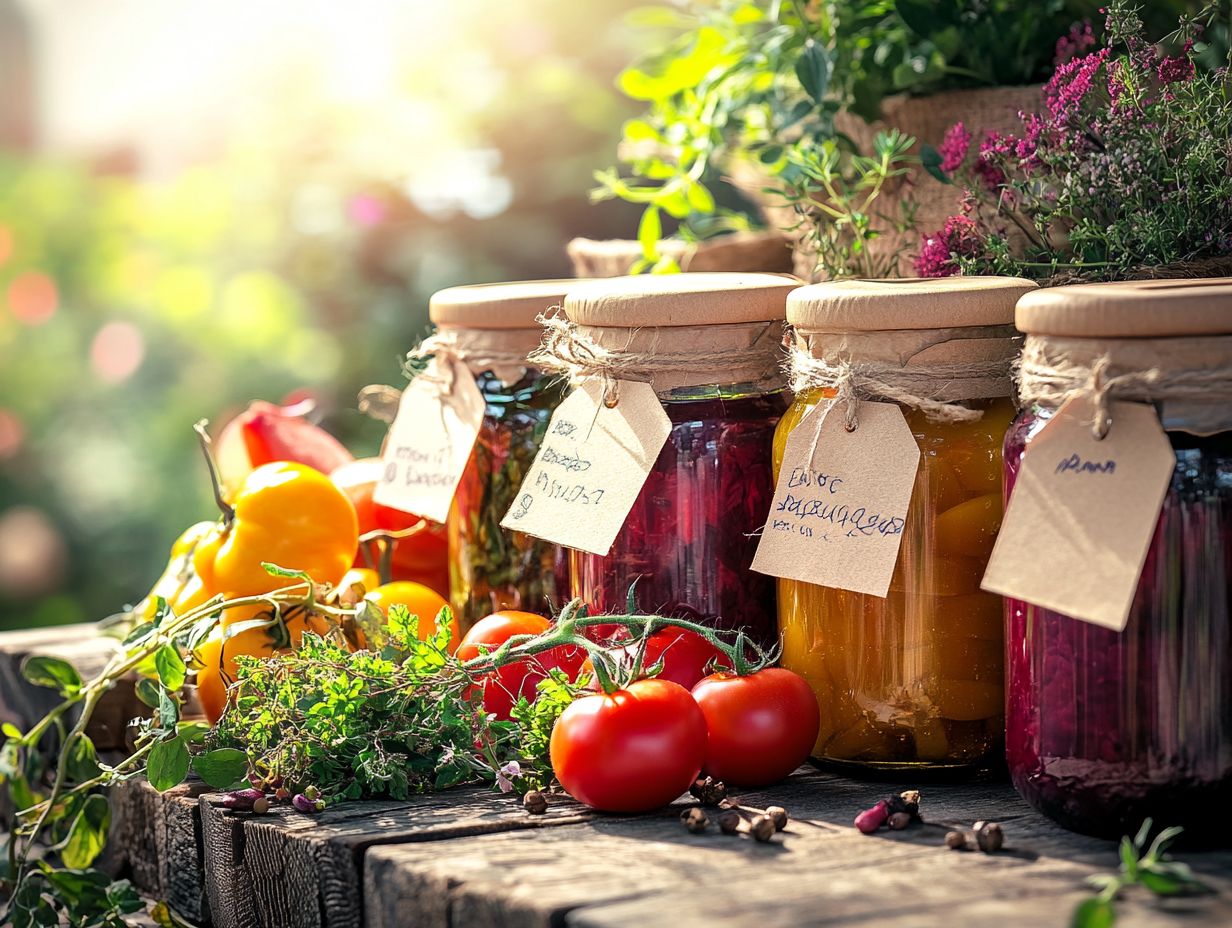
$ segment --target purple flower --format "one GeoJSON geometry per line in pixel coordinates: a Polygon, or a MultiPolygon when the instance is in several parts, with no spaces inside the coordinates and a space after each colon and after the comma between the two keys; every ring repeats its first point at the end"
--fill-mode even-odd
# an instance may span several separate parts
{"type": "Polygon", "coordinates": [[[514,786],[513,780],[521,775],[520,763],[516,761],[510,761],[502,766],[496,773],[496,781],[499,788],[502,793],[507,793],[513,790],[514,786]]]}
{"type": "Polygon", "coordinates": [[[980,145],[977,158],[973,170],[990,192],[995,192],[1008,180],[998,161],[1002,158],[1015,152],[1016,142],[1013,136],[1004,135],[994,130],[989,130],[980,145]]]}
{"type": "Polygon", "coordinates": [[[1187,40],[1180,55],[1176,56],[1165,56],[1160,60],[1156,71],[1159,81],[1163,84],[1186,82],[1192,79],[1195,73],[1195,67],[1190,55],[1193,45],[1193,40],[1187,40]]]}
{"type": "Polygon", "coordinates": [[[948,129],[938,150],[942,158],[941,169],[947,172],[951,172],[959,168],[967,156],[972,140],[972,135],[965,127],[963,122],[959,121],[948,129]]]}

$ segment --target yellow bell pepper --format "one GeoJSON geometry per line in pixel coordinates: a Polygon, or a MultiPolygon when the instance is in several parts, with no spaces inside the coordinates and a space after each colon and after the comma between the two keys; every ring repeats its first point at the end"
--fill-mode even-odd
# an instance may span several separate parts
{"type": "MultiPolygon", "coordinates": [[[[181,607],[181,601],[194,597],[203,587],[195,566],[197,560],[212,545],[215,551],[220,540],[218,536],[219,523],[204,520],[194,524],[184,531],[171,548],[167,567],[150,591],[133,610],[133,614],[139,622],[151,621],[157,612],[157,598],[162,597],[178,614],[187,611],[181,607]]],[[[197,605],[208,599],[208,595],[201,598],[197,605]]]]}
{"type": "Polygon", "coordinates": [[[288,580],[270,575],[261,565],[264,561],[289,570],[305,571],[316,583],[338,584],[353,563],[358,545],[358,520],[351,499],[325,475],[303,464],[276,461],[253,470],[229,503],[231,511],[219,545],[211,556],[207,548],[198,565],[198,574],[207,588],[223,590],[234,596],[259,595],[287,585],[288,580]]]}

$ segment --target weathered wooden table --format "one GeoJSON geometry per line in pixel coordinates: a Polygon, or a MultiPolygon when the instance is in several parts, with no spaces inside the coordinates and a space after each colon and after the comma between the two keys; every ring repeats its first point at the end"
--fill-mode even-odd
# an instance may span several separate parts
{"type": "MultiPolygon", "coordinates": [[[[678,820],[687,798],[656,814],[620,817],[594,813],[564,797],[555,798],[545,816],[527,815],[516,798],[480,789],[460,789],[404,802],[356,802],[309,816],[281,807],[262,817],[225,810],[201,784],[186,784],[160,796],[144,783],[128,783],[113,795],[114,823],[107,866],[130,877],[149,897],[166,900],[191,921],[226,928],[309,926],[450,926],[604,926],[837,925],[915,928],[938,925],[1064,926],[1074,906],[1090,892],[1084,879],[1117,867],[1115,844],[1068,833],[1029,809],[1003,781],[921,786],[926,825],[864,837],[850,825],[856,813],[887,793],[918,785],[861,782],[806,768],[782,785],[742,794],[746,806],[783,805],[794,820],[768,844],[717,833],[689,834],[678,820]],[[950,851],[941,846],[947,822],[969,825],[978,819],[997,820],[1006,831],[1006,849],[996,855],[950,851]]],[[[1217,890],[1214,895],[1162,900],[1135,889],[1118,902],[1119,926],[1232,926],[1232,851],[1178,854],[1217,890]]],[[[21,716],[6,665],[6,642],[0,641],[0,714],[21,716]]],[[[1230,821],[1229,810],[1211,810],[1230,821]]]]}

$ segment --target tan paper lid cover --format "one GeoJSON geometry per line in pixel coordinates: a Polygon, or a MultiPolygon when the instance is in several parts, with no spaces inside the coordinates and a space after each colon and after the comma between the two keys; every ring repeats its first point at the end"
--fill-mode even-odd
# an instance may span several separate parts
{"type": "Polygon", "coordinates": [[[575,279],[561,279],[483,284],[453,287],[439,291],[430,298],[429,315],[432,322],[439,326],[494,329],[527,328],[538,328],[536,317],[554,305],[560,305],[567,291],[579,282],[575,279]]]}
{"type": "Polygon", "coordinates": [[[765,322],[784,319],[787,294],[801,282],[788,275],[715,272],[622,277],[585,282],[570,289],[563,303],[565,313],[570,320],[580,325],[610,327],[637,327],[648,326],[671,327],[719,324],[765,322]]]}
{"type": "Polygon", "coordinates": [[[956,277],[868,280],[855,279],[831,281],[800,287],[791,293],[787,302],[787,321],[805,331],[844,332],[928,329],[991,325],[1010,325],[1014,320],[1015,306],[1021,296],[1038,286],[1027,279],[1007,277],[956,277]]]}
{"type": "Polygon", "coordinates": [[[1232,334],[1232,278],[1168,279],[1087,284],[1044,289],[1025,295],[1018,304],[1014,323],[1025,333],[1036,335],[1100,338],[1131,337],[1172,337],[1232,334]]]}

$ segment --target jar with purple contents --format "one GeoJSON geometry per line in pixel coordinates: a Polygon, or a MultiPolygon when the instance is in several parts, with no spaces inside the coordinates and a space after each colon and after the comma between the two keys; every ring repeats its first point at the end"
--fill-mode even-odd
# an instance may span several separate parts
{"type": "Polygon", "coordinates": [[[725,629],[743,628],[761,644],[770,647],[777,638],[774,579],[749,570],[773,495],[772,446],[775,427],[787,403],[780,367],[786,296],[800,281],[767,274],[696,273],[666,276],[642,276],[591,282],[569,290],[563,310],[581,338],[618,358],[625,378],[650,381],[671,422],[671,432],[608,555],[570,551],[571,590],[595,611],[621,611],[635,582],[638,607],[659,614],[691,618],[725,629]]]}
{"type": "Polygon", "coordinates": [[[1175,453],[1176,465],[1139,581],[1126,629],[1117,632],[1017,600],[1007,600],[1007,758],[1015,788],[1034,806],[1069,829],[1109,837],[1132,834],[1147,816],[1161,826],[1182,825],[1193,838],[1212,837],[1232,799],[1232,396],[1232,279],[1097,284],[1040,290],[1020,299],[1015,322],[1027,335],[1019,387],[1025,409],[1008,432],[1004,450],[1007,495],[1011,496],[1024,452],[1058,407],[1066,389],[1085,390],[1093,383],[1111,385],[1114,398],[1154,404],[1175,453]]]}

